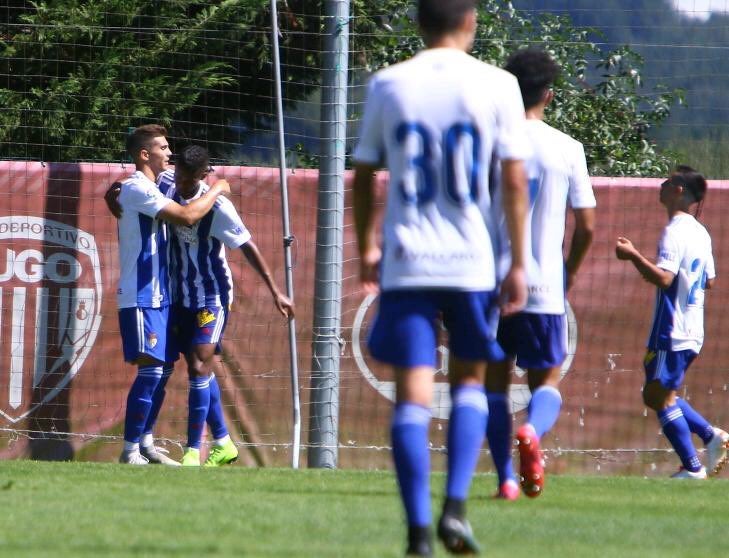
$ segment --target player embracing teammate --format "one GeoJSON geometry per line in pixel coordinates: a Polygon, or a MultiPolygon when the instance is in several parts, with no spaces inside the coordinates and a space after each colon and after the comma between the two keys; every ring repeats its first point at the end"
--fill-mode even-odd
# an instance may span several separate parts
{"type": "Polygon", "coordinates": [[[119,462],[140,465],[155,463],[176,466],[181,464],[166,456],[154,443],[152,432],[165,397],[165,387],[180,353],[184,354],[187,363],[190,389],[188,404],[188,442],[181,465],[200,466],[200,439],[207,422],[213,437],[213,446],[204,465],[216,467],[236,461],[238,453],[225,424],[220,391],[213,371],[213,359],[219,351],[229,312],[233,305],[233,277],[227,262],[225,248],[239,248],[270,291],[277,310],[286,317],[293,317],[293,303],[277,288],[267,264],[230,201],[219,195],[231,192],[227,181],[219,180],[210,188],[203,180],[210,171],[208,151],[198,146],[187,146],[179,156],[174,172],[166,169],[171,155],[165,127],[145,124],[135,129],[127,139],[127,149],[135,163],[136,172],[124,182],[113,184],[105,196],[109,209],[119,220],[120,274],[118,293],[120,327],[125,360],[137,364],[138,372],[127,399],[123,450],[119,462]],[[175,278],[174,287],[170,283],[170,269],[175,278]]]}

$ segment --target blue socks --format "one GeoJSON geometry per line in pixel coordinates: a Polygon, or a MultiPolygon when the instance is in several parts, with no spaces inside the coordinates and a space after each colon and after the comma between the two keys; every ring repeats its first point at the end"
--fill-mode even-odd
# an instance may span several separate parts
{"type": "Polygon", "coordinates": [[[152,396],[152,403],[143,432],[145,434],[152,434],[155,425],[162,405],[165,398],[166,392],[165,388],[170,377],[174,369],[174,365],[165,364],[160,380],[152,396]]]}
{"type": "Polygon", "coordinates": [[[658,418],[664,433],[679,457],[684,468],[689,471],[694,472],[700,470],[701,466],[696,450],[692,442],[690,429],[681,409],[678,405],[674,405],[657,412],[658,418]]]}
{"type": "Polygon", "coordinates": [[[714,437],[714,432],[710,423],[700,414],[685,400],[681,398],[676,398],[677,404],[680,408],[691,432],[699,436],[705,445],[714,437]]]}
{"type": "Polygon", "coordinates": [[[561,408],[562,400],[559,390],[552,386],[543,385],[534,391],[528,409],[528,422],[533,426],[538,437],[541,438],[545,433],[549,432],[556,422],[561,408]]]}
{"type": "Polygon", "coordinates": [[[152,407],[152,397],[162,375],[162,366],[144,366],[138,368],[137,376],[130,389],[127,399],[124,432],[124,441],[138,444],[145,426],[152,407]]]}
{"type": "Polygon", "coordinates": [[[228,431],[225,422],[221,399],[221,392],[215,375],[211,373],[209,386],[210,396],[210,402],[207,417],[207,422],[214,440],[219,440],[228,435],[228,431]]]}
{"type": "Polygon", "coordinates": [[[448,470],[446,492],[447,499],[466,501],[471,481],[478,461],[479,453],[483,444],[488,415],[487,399],[484,390],[481,386],[465,385],[451,387],[452,410],[450,414],[448,434],[448,470]]]}
{"type": "Polygon", "coordinates": [[[187,447],[200,449],[202,435],[206,419],[210,405],[210,378],[206,376],[189,378],[188,421],[188,440],[187,447]]]}
{"type": "Polygon", "coordinates": [[[509,479],[514,479],[512,456],[512,419],[509,399],[506,393],[487,392],[488,410],[488,421],[486,432],[489,446],[498,477],[499,486],[509,479]]]}
{"type": "Polygon", "coordinates": [[[431,413],[429,409],[415,404],[404,402],[396,405],[393,413],[391,431],[394,462],[402,499],[405,507],[409,527],[430,527],[432,518],[431,513],[429,475],[430,471],[429,432],[431,413]]]}

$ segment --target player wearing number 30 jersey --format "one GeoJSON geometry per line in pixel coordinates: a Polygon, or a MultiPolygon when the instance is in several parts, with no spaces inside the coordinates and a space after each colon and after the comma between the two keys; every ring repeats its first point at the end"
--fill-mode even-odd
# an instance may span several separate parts
{"type": "Polygon", "coordinates": [[[408,523],[408,555],[431,556],[428,430],[439,316],[448,331],[450,355],[449,372],[452,405],[449,424],[446,498],[437,533],[448,551],[461,554],[478,552],[478,546],[465,516],[465,502],[486,429],[487,406],[483,383],[486,361],[502,355],[494,336],[498,314],[493,248],[484,216],[490,207],[489,180],[492,159],[501,158],[504,169],[505,213],[515,248],[512,254],[512,268],[502,286],[502,308],[507,312],[520,308],[527,297],[523,256],[523,229],[526,206],[526,179],[522,162],[528,154],[524,131],[523,104],[515,77],[468,55],[476,30],[476,0],[419,0],[418,21],[427,48],[409,60],[380,71],[371,78],[355,159],[354,212],[360,258],[360,276],[365,290],[381,289],[378,313],[370,334],[369,347],[373,357],[393,367],[397,394],[391,429],[394,462],[408,523]],[[374,223],[372,175],[384,162],[390,173],[380,250],[374,223]]]}
{"type": "Polygon", "coordinates": [[[479,208],[489,204],[489,167],[493,152],[499,159],[523,159],[529,152],[525,150],[523,105],[516,80],[507,72],[479,61],[462,51],[451,48],[435,48],[422,51],[410,60],[378,72],[370,80],[360,139],[354,154],[356,162],[377,165],[384,162],[391,173],[383,229],[384,242],[380,286],[383,291],[402,288],[447,288],[464,291],[491,290],[495,285],[494,264],[491,240],[479,208]]]}

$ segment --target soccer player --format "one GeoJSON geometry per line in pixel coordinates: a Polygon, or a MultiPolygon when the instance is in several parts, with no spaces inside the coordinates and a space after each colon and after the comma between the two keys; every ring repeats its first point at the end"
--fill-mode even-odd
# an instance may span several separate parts
{"type": "MultiPolygon", "coordinates": [[[[230,438],[225,422],[219,387],[213,371],[213,360],[219,349],[229,312],[233,302],[233,279],[226,257],[226,248],[240,248],[247,260],[266,283],[278,311],[286,317],[293,317],[294,311],[293,304],[278,288],[271,276],[268,266],[231,202],[225,198],[219,198],[211,210],[200,222],[193,225],[174,224],[171,250],[176,289],[175,298],[179,348],[187,360],[189,380],[188,442],[182,460],[182,466],[199,466],[201,438],[206,420],[214,439],[211,451],[205,462],[204,466],[220,466],[236,461],[239,451],[230,438]]],[[[209,171],[209,155],[204,148],[192,145],[182,150],[176,162],[174,171],[163,172],[159,180],[160,188],[167,192],[167,196],[183,206],[192,205],[209,190],[209,186],[202,181],[209,171]]]]}
{"type": "Polygon", "coordinates": [[[465,502],[486,430],[487,405],[483,384],[486,362],[501,352],[494,337],[498,308],[493,250],[483,212],[489,204],[489,169],[494,154],[503,161],[504,209],[514,245],[511,269],[502,283],[502,311],[508,313],[519,309],[527,299],[523,255],[523,230],[526,201],[524,111],[516,79],[506,72],[477,60],[467,54],[473,43],[477,23],[476,0],[419,0],[418,23],[427,48],[409,60],[377,72],[370,80],[359,140],[355,153],[354,213],[360,260],[360,279],[366,292],[381,290],[378,313],[370,333],[369,346],[372,356],[392,367],[397,385],[391,431],[394,462],[408,525],[408,555],[432,556],[428,441],[437,333],[436,323],[440,314],[449,335],[450,358],[449,371],[452,405],[448,435],[448,475],[445,501],[436,532],[450,553],[476,553],[480,548],[465,517],[465,502]],[[391,173],[383,225],[383,249],[378,244],[373,205],[373,174],[384,162],[391,173]]]}
{"type": "Polygon", "coordinates": [[[227,182],[221,181],[212,188],[208,195],[193,204],[183,206],[164,196],[154,180],[166,169],[171,155],[164,126],[146,125],[135,129],[128,137],[126,147],[135,164],[136,172],[121,184],[118,200],[122,210],[118,223],[120,262],[120,275],[117,293],[120,327],[125,361],[138,365],[138,374],[128,393],[124,431],[124,446],[119,461],[142,466],[152,461],[171,465],[177,463],[163,455],[152,443],[151,427],[161,404],[164,392],[163,382],[168,378],[178,354],[176,345],[170,335],[170,295],[167,256],[168,234],[165,221],[183,225],[192,225],[206,214],[220,194],[230,192],[227,182]],[[140,441],[144,432],[146,443],[140,452],[140,441]]]}
{"type": "MultiPolygon", "coordinates": [[[[508,394],[512,374],[517,364],[527,370],[528,384],[532,394],[526,421],[517,431],[522,489],[527,496],[539,496],[543,487],[545,475],[539,441],[557,421],[561,405],[561,397],[558,386],[562,364],[566,356],[567,328],[565,310],[565,285],[569,289],[592,242],[596,202],[591,185],[582,144],[543,122],[544,112],[553,98],[551,87],[558,74],[558,67],[548,54],[534,47],[514,52],[504,67],[517,78],[526,110],[528,140],[533,153],[526,162],[529,188],[529,205],[526,233],[528,300],[523,312],[500,319],[497,339],[505,354],[505,360],[489,363],[486,387],[489,410],[487,436],[498,477],[499,486],[497,497],[511,500],[518,497],[519,489],[513,474],[511,455],[511,416],[508,394]],[[565,219],[568,203],[576,220],[569,253],[565,264],[562,249],[565,232],[565,219]]],[[[501,222],[496,241],[497,267],[507,268],[510,257],[506,226],[501,222]]],[[[500,194],[498,186],[494,194],[497,200],[500,194]]]]}
{"type": "Polygon", "coordinates": [[[655,264],[641,254],[627,238],[619,237],[616,244],[616,254],[619,259],[632,262],[644,279],[657,287],[653,324],[649,335],[644,363],[646,378],[643,393],[644,404],[656,412],[664,434],[680,459],[682,466],[673,478],[702,480],[707,478],[707,471],[716,473],[726,463],[729,434],[713,426],[684,399],[677,396],[677,391],[682,384],[687,370],[700,351],[704,339],[703,318],[705,290],[713,287],[716,274],[710,237],[707,231],[689,211],[696,203],[697,218],[708,186],[703,176],[691,167],[680,164],[661,186],[659,201],[667,209],[668,221],[658,245],[657,259],[655,264]],[[692,433],[697,434],[705,444],[707,452],[707,466],[702,466],[692,441],[692,433]]]}

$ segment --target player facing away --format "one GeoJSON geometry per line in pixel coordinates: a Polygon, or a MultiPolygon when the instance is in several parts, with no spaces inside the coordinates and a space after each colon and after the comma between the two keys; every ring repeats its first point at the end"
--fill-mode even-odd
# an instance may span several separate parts
{"type": "MultiPolygon", "coordinates": [[[[201,438],[206,421],[213,438],[213,445],[204,466],[220,466],[236,461],[239,451],[230,437],[225,423],[220,389],[213,371],[213,360],[219,350],[228,315],[233,303],[233,277],[226,258],[226,248],[240,248],[248,261],[266,284],[280,313],[286,317],[293,317],[294,309],[290,300],[282,294],[273,280],[267,264],[231,202],[225,198],[219,198],[209,213],[195,225],[175,224],[173,228],[171,256],[175,288],[176,317],[180,350],[185,355],[189,377],[188,440],[182,461],[182,466],[199,466],[201,438]]],[[[209,170],[209,155],[203,147],[189,145],[178,156],[174,171],[165,171],[160,177],[160,189],[167,191],[167,196],[183,206],[192,205],[210,189],[203,181],[209,170]]]]}
{"type": "Polygon", "coordinates": [[[134,161],[136,172],[121,184],[118,201],[122,211],[118,221],[120,273],[117,293],[120,329],[125,360],[137,365],[138,371],[127,398],[124,432],[124,447],[119,460],[123,463],[143,465],[149,462],[180,465],[165,456],[154,446],[151,433],[164,396],[164,384],[171,373],[174,361],[178,358],[177,347],[170,333],[171,323],[169,316],[171,302],[168,266],[168,233],[165,221],[189,225],[196,222],[210,210],[219,194],[229,192],[227,182],[221,181],[212,188],[209,194],[196,203],[183,206],[164,196],[154,180],[166,169],[171,155],[164,126],[146,125],[135,129],[127,139],[127,151],[134,161]]]}
{"type": "Polygon", "coordinates": [[[516,79],[506,72],[467,55],[474,41],[477,17],[475,0],[419,0],[418,23],[427,48],[409,60],[380,71],[370,79],[358,146],[355,151],[354,213],[360,260],[360,279],[366,292],[381,291],[377,316],[370,331],[369,350],[376,359],[392,367],[396,383],[396,399],[391,426],[394,464],[408,525],[408,555],[432,556],[431,528],[429,430],[439,315],[448,331],[450,352],[449,373],[452,405],[448,433],[448,472],[445,501],[436,532],[449,552],[463,554],[480,551],[465,515],[465,503],[485,433],[488,409],[483,384],[486,362],[501,353],[494,336],[499,306],[492,246],[484,216],[489,203],[489,171],[493,154],[503,160],[504,210],[514,242],[512,265],[502,284],[501,305],[506,314],[519,309],[527,299],[522,247],[526,200],[524,113],[516,79]],[[382,233],[384,247],[379,247],[373,209],[373,174],[384,161],[390,173],[382,233]]]}
{"type": "MultiPolygon", "coordinates": [[[[512,443],[512,419],[508,394],[512,374],[517,364],[527,370],[528,384],[532,394],[526,421],[517,431],[522,489],[527,496],[539,496],[544,485],[544,467],[539,441],[556,423],[561,406],[561,397],[558,387],[562,364],[566,356],[567,338],[565,287],[569,289],[592,242],[596,202],[591,185],[582,144],[543,122],[545,109],[553,98],[551,87],[558,74],[558,67],[548,54],[538,49],[531,48],[518,51],[509,58],[504,68],[517,77],[525,107],[527,136],[533,153],[525,162],[529,187],[529,206],[526,224],[526,260],[528,296],[524,311],[500,319],[497,339],[507,358],[499,362],[490,362],[486,382],[489,416],[487,436],[499,482],[497,497],[511,500],[518,497],[519,491],[513,472],[511,453],[512,443]],[[562,258],[567,205],[572,207],[575,225],[566,262],[562,258]]],[[[499,220],[495,243],[497,268],[507,270],[510,259],[509,243],[505,225],[499,220]]],[[[498,199],[500,192],[497,185],[494,197],[498,199]]]]}
{"type": "Polygon", "coordinates": [[[700,351],[704,337],[703,317],[705,290],[712,288],[716,278],[711,239],[707,231],[689,211],[697,203],[695,216],[699,215],[707,187],[704,177],[690,166],[679,165],[661,186],[659,200],[666,209],[669,221],[662,234],[658,247],[656,263],[652,263],[636,249],[628,238],[619,237],[615,246],[618,259],[631,261],[644,279],[657,287],[653,324],[649,335],[644,363],[646,379],[643,391],[644,404],[656,412],[663,432],[681,461],[681,469],[672,477],[701,480],[707,478],[707,472],[716,473],[726,463],[729,434],[711,424],[684,399],[677,396],[677,391],[682,384],[687,370],[700,351]],[[692,433],[698,435],[706,445],[707,461],[706,467],[702,466],[692,441],[692,433]]]}

